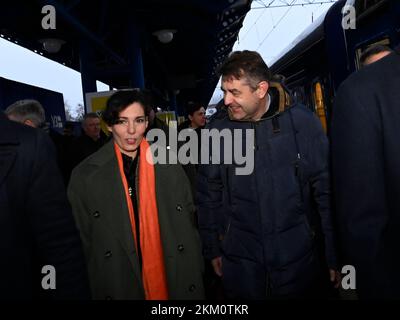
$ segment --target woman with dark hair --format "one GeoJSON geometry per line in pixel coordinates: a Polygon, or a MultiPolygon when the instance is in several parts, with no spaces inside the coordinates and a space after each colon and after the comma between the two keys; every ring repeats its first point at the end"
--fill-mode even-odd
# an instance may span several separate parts
{"type": "Polygon", "coordinates": [[[108,101],[103,117],[112,135],[112,140],[101,149],[81,163],[73,172],[69,188],[69,196],[84,246],[89,272],[92,294],[95,299],[146,299],[150,300],[179,299],[202,299],[204,292],[202,282],[203,265],[199,239],[193,220],[194,207],[188,179],[180,165],[164,164],[154,164],[150,147],[144,136],[148,123],[148,113],[150,106],[145,94],[139,90],[124,90],[113,94],[108,101]]]}

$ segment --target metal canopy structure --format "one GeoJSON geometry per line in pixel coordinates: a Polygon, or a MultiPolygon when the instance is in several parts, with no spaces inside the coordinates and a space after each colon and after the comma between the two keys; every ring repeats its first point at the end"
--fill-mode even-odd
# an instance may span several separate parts
{"type": "Polygon", "coordinates": [[[156,92],[161,100],[169,102],[173,106],[177,102],[182,105],[191,100],[208,102],[218,81],[216,70],[232,49],[246,14],[250,10],[251,0],[144,0],[140,1],[114,0],[85,1],[81,0],[15,0],[2,6],[0,13],[0,34],[4,38],[55,61],[81,72],[84,92],[96,91],[96,80],[102,81],[113,88],[145,87],[156,92]],[[43,29],[42,22],[48,12],[42,13],[42,8],[47,5],[55,7],[56,19],[55,29],[43,29]],[[161,43],[155,33],[161,30],[173,31],[164,35],[166,41],[173,34],[172,42],[161,43]],[[58,39],[63,43],[57,53],[57,43],[45,39],[58,39]],[[42,46],[46,42],[47,52],[42,46]]]}

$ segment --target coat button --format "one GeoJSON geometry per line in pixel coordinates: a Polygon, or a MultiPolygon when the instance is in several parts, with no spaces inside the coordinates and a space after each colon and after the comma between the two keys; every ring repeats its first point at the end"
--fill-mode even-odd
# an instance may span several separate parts
{"type": "Polygon", "coordinates": [[[178,251],[182,252],[184,249],[184,247],[181,243],[180,246],[179,244],[177,248],[178,250],[178,251]]]}
{"type": "Polygon", "coordinates": [[[182,211],[183,207],[182,206],[178,204],[176,207],[176,210],[180,212],[182,211]]]}
{"type": "Polygon", "coordinates": [[[93,214],[93,215],[95,218],[99,218],[100,216],[100,215],[99,211],[95,211],[93,214]]]}
{"type": "Polygon", "coordinates": [[[189,288],[190,293],[191,292],[194,292],[196,290],[196,286],[192,284],[189,288]]]}
{"type": "Polygon", "coordinates": [[[111,251],[107,251],[105,254],[106,259],[107,258],[110,258],[112,256],[112,252],[111,251]]]}

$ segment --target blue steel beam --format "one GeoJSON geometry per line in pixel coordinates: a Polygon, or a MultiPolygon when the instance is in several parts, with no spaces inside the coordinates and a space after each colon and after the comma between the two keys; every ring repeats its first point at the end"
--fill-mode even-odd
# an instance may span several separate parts
{"type": "Polygon", "coordinates": [[[82,1],[80,0],[73,0],[75,1],[70,1],[72,2],[68,3],[67,8],[66,6],[67,11],[70,11],[74,9],[74,7],[75,7],[82,1]]]}

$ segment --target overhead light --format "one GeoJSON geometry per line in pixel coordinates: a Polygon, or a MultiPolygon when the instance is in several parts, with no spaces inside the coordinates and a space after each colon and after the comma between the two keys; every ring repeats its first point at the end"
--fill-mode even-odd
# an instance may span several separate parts
{"type": "Polygon", "coordinates": [[[153,35],[157,36],[157,37],[160,42],[165,44],[171,42],[174,36],[174,32],[175,33],[178,31],[171,29],[161,29],[163,30],[159,30],[152,33],[153,35]]]}
{"type": "Polygon", "coordinates": [[[45,39],[40,39],[39,42],[42,43],[43,47],[43,49],[49,53],[56,53],[60,51],[62,45],[65,44],[65,41],[60,39],[52,38],[49,38],[45,39]]]}

